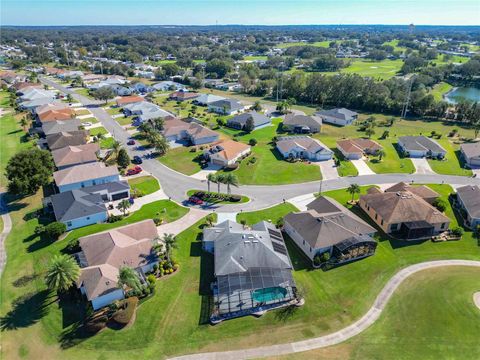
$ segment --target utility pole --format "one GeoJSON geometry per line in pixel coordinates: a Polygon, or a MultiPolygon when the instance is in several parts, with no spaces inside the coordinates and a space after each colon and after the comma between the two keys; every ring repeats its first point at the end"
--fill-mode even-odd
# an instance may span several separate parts
{"type": "Polygon", "coordinates": [[[319,196],[323,195],[322,194],[322,190],[323,180],[320,180],[319,191],[319,196]]]}
{"type": "Polygon", "coordinates": [[[401,117],[404,119],[405,119],[408,112],[408,109],[411,96],[411,92],[413,84],[414,78],[415,80],[415,75],[412,75],[411,79],[410,77],[409,86],[407,92],[406,100],[404,105],[401,117]]]}

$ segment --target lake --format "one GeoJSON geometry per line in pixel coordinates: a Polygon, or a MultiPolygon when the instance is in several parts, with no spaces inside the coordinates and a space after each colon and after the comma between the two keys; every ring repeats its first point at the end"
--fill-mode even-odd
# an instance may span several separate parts
{"type": "Polygon", "coordinates": [[[451,103],[456,103],[462,100],[467,100],[479,102],[480,100],[480,89],[473,87],[459,87],[452,91],[447,94],[445,100],[451,103]]]}

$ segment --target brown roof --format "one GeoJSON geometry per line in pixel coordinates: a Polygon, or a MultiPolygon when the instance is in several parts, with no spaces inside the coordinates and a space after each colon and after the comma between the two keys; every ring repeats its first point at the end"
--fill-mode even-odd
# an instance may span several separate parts
{"type": "Polygon", "coordinates": [[[79,165],[65,169],[54,172],[53,176],[57,186],[76,183],[88,180],[100,178],[109,176],[118,175],[119,173],[115,166],[106,166],[102,163],[97,162],[95,163],[88,163],[79,165]]]}
{"type": "Polygon", "coordinates": [[[65,166],[74,164],[78,164],[92,162],[97,160],[97,154],[100,149],[99,145],[96,143],[89,143],[84,145],[72,146],[68,146],[52,151],[52,156],[57,167],[65,166]]]}
{"type": "Polygon", "coordinates": [[[61,120],[67,120],[75,118],[75,111],[71,108],[66,107],[68,108],[56,109],[50,109],[37,113],[39,119],[42,123],[47,122],[61,120]]]}
{"type": "Polygon", "coordinates": [[[178,91],[170,94],[169,97],[172,98],[183,100],[186,100],[195,98],[200,96],[200,94],[199,93],[183,91],[178,91]]]}
{"type": "Polygon", "coordinates": [[[155,223],[150,219],[140,222],[103,232],[80,238],[79,241],[85,260],[88,266],[81,271],[81,275],[77,283],[78,286],[84,285],[88,299],[90,300],[117,288],[118,271],[121,267],[126,266],[133,268],[137,268],[148,264],[156,260],[156,256],[152,252],[152,248],[153,240],[158,234],[155,223]]]}
{"type": "Polygon", "coordinates": [[[133,96],[127,96],[117,99],[116,102],[117,106],[121,106],[132,103],[141,102],[145,100],[143,97],[135,95],[131,95],[133,96]]]}
{"type": "Polygon", "coordinates": [[[444,215],[439,211],[419,196],[409,191],[400,191],[397,192],[371,193],[360,197],[361,201],[363,201],[377,213],[385,222],[390,224],[417,221],[426,221],[432,224],[450,222],[449,218],[444,215]]]}
{"type": "Polygon", "coordinates": [[[363,154],[367,149],[372,152],[375,152],[383,148],[381,145],[374,141],[369,139],[358,138],[356,139],[349,139],[341,140],[337,141],[337,146],[342,149],[347,153],[358,153],[363,154]]]}
{"type": "Polygon", "coordinates": [[[169,136],[178,135],[185,131],[190,136],[194,139],[198,139],[213,136],[219,136],[216,132],[196,123],[188,123],[182,120],[175,118],[167,117],[164,122],[164,126],[163,132],[164,136],[169,136]]]}
{"type": "Polygon", "coordinates": [[[75,146],[85,144],[87,143],[87,139],[89,135],[89,132],[85,130],[76,130],[78,131],[55,133],[57,134],[51,134],[46,136],[47,143],[50,150],[53,150],[65,147],[66,146],[75,146]]]}
{"type": "Polygon", "coordinates": [[[427,186],[423,185],[419,186],[412,186],[404,182],[400,182],[385,190],[385,192],[389,192],[408,191],[424,199],[427,199],[438,198],[440,195],[436,192],[427,186]]]}
{"type": "Polygon", "coordinates": [[[225,140],[215,145],[221,146],[223,149],[215,154],[228,161],[232,160],[238,157],[239,154],[251,148],[252,147],[248,145],[241,142],[236,141],[232,140],[225,140]]]}
{"type": "Polygon", "coordinates": [[[34,88],[43,88],[43,85],[40,83],[23,82],[19,82],[12,85],[12,88],[16,89],[17,91],[22,90],[29,87],[34,88]]]}
{"type": "Polygon", "coordinates": [[[54,75],[61,74],[66,72],[66,70],[53,67],[44,67],[44,71],[45,73],[54,75]]]}

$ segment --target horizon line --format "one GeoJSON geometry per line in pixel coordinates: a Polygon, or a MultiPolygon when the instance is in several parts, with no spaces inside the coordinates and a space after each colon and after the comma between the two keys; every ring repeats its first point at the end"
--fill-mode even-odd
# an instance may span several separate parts
{"type": "MultiPolygon", "coordinates": [[[[259,26],[266,27],[299,26],[401,26],[408,27],[412,24],[390,24],[372,23],[360,24],[348,23],[342,24],[338,23],[322,24],[247,24],[229,23],[227,24],[54,24],[32,25],[8,24],[0,24],[0,28],[3,27],[71,27],[94,26],[102,27],[103,26],[122,26],[126,27],[145,26],[175,27],[196,27],[209,26],[213,27],[232,26],[259,26]]],[[[431,27],[435,26],[448,27],[480,27],[480,24],[476,25],[450,24],[417,24],[413,23],[414,26],[420,26],[431,27]]]]}

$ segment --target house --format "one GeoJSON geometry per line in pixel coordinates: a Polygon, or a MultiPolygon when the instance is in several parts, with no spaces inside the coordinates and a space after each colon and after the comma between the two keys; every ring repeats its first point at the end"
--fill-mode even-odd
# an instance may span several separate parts
{"type": "Polygon", "coordinates": [[[16,94],[21,94],[34,88],[41,89],[43,88],[43,84],[42,83],[22,82],[18,82],[14,84],[10,87],[16,90],[16,94]]]}
{"type": "Polygon", "coordinates": [[[98,83],[106,78],[105,75],[101,74],[86,74],[81,77],[84,84],[91,84],[98,83]]]}
{"type": "Polygon", "coordinates": [[[73,166],[82,164],[95,162],[97,161],[97,157],[100,151],[100,146],[96,143],[90,143],[76,146],[68,146],[57,149],[52,151],[52,155],[56,168],[59,170],[73,166]]]}
{"type": "Polygon", "coordinates": [[[152,87],[148,85],[141,82],[137,82],[137,83],[131,85],[130,88],[133,92],[142,94],[155,91],[156,90],[152,87]]]}
{"type": "Polygon", "coordinates": [[[375,229],[349,210],[333,199],[325,196],[320,196],[307,205],[307,211],[293,212],[284,217],[284,230],[302,251],[313,263],[316,257],[325,253],[329,253],[329,264],[337,264],[347,262],[373,255],[377,245],[376,241],[372,238],[376,231],[375,229]]]}
{"type": "Polygon", "coordinates": [[[27,91],[24,92],[22,96],[21,95],[19,99],[21,103],[22,102],[36,100],[44,98],[54,99],[57,97],[57,93],[53,91],[41,89],[42,88],[32,88],[27,91]]]}
{"type": "Polygon", "coordinates": [[[144,279],[144,274],[152,270],[154,265],[158,263],[158,258],[152,247],[153,241],[158,235],[156,227],[153,221],[150,219],[107,231],[80,238],[79,243],[81,251],[77,256],[80,262],[81,272],[76,285],[92,304],[93,309],[97,310],[125,297],[124,291],[118,284],[119,269],[126,266],[137,270],[140,278],[144,279]]]}
{"type": "Polygon", "coordinates": [[[251,146],[243,143],[232,140],[226,140],[214,145],[204,152],[204,158],[212,164],[215,165],[219,165],[223,167],[233,166],[238,160],[250,154],[251,150],[251,146]]]}
{"type": "Polygon", "coordinates": [[[237,100],[233,99],[222,99],[224,100],[219,100],[212,102],[207,106],[209,111],[224,115],[234,115],[243,111],[247,108],[237,100]]]}
{"type": "Polygon", "coordinates": [[[311,138],[312,137],[298,135],[296,136],[278,137],[276,145],[277,149],[285,159],[306,159],[312,161],[320,161],[332,159],[333,152],[318,140],[311,138]]]}
{"type": "Polygon", "coordinates": [[[232,118],[228,120],[226,125],[229,127],[241,130],[241,129],[245,129],[247,122],[251,121],[253,125],[253,130],[254,130],[268,126],[271,124],[271,119],[263,114],[255,111],[246,112],[241,114],[236,115],[232,118]]]}
{"type": "Polygon", "coordinates": [[[199,93],[184,91],[186,90],[180,90],[170,94],[169,97],[170,100],[178,101],[182,102],[181,101],[191,100],[196,98],[200,96],[200,94],[199,93]]]}
{"type": "Polygon", "coordinates": [[[413,158],[418,158],[427,157],[443,159],[446,154],[446,150],[442,147],[434,140],[430,138],[423,136],[403,136],[398,138],[398,144],[400,148],[405,154],[407,156],[413,158]]]}
{"type": "Polygon", "coordinates": [[[427,239],[432,236],[447,230],[451,220],[434,207],[428,202],[420,196],[410,191],[387,191],[383,192],[376,188],[370,188],[367,194],[360,197],[359,204],[360,208],[386,233],[391,235],[392,237],[404,240],[416,240],[427,239]]]}
{"type": "Polygon", "coordinates": [[[82,71],[76,70],[69,70],[58,74],[57,77],[61,79],[69,79],[79,77],[81,78],[84,74],[82,71]]]}
{"type": "Polygon", "coordinates": [[[215,88],[220,90],[227,91],[231,91],[240,92],[243,88],[243,86],[241,84],[233,82],[229,83],[223,83],[223,82],[216,85],[215,84],[215,88]]]}
{"type": "Polygon", "coordinates": [[[94,163],[88,163],[75,166],[56,171],[53,174],[54,181],[58,188],[59,192],[63,192],[87,187],[120,180],[119,173],[115,166],[106,167],[104,163],[96,162],[94,163]]]}
{"type": "Polygon", "coordinates": [[[290,113],[286,115],[282,124],[282,128],[283,130],[295,133],[317,133],[321,131],[322,121],[320,117],[316,116],[298,115],[299,114],[290,113]]]}
{"type": "Polygon", "coordinates": [[[207,106],[212,103],[218,101],[223,100],[226,98],[224,97],[211,94],[201,94],[199,97],[193,100],[193,103],[203,106],[207,106]]]}
{"type": "Polygon", "coordinates": [[[400,182],[386,189],[385,188],[385,192],[403,192],[407,191],[412,193],[418,196],[430,204],[433,204],[440,195],[429,187],[424,185],[413,186],[404,182],[400,182]]]}
{"type": "Polygon", "coordinates": [[[182,84],[172,81],[162,81],[151,86],[158,91],[174,91],[183,90],[187,88],[182,84]]]}
{"type": "Polygon", "coordinates": [[[382,146],[373,140],[361,138],[355,139],[346,139],[337,141],[337,147],[339,151],[343,154],[346,159],[352,160],[357,159],[361,159],[365,155],[375,155],[378,151],[382,149],[382,146]]]}
{"type": "Polygon", "coordinates": [[[340,126],[344,126],[349,125],[356,121],[358,117],[358,113],[344,108],[336,108],[334,109],[326,110],[322,110],[315,113],[315,115],[321,118],[323,122],[324,122],[340,126]]]}
{"type": "Polygon", "coordinates": [[[108,213],[101,195],[90,193],[82,189],[78,189],[55,194],[50,197],[50,201],[52,205],[56,221],[64,223],[66,226],[68,231],[81,227],[93,224],[106,222],[108,218],[108,213]]]}
{"type": "Polygon", "coordinates": [[[85,130],[79,130],[75,131],[67,132],[62,132],[49,135],[46,136],[46,140],[48,148],[52,151],[61,148],[68,146],[77,146],[81,145],[86,144],[89,136],[89,132],[85,130]]]}
{"type": "Polygon", "coordinates": [[[179,119],[173,118],[164,121],[162,133],[168,141],[181,142],[185,142],[188,144],[198,145],[211,143],[219,140],[219,134],[195,122],[186,122],[179,119]]]}
{"type": "Polygon", "coordinates": [[[8,84],[12,84],[25,82],[27,80],[27,76],[23,74],[18,74],[13,71],[12,71],[6,70],[8,71],[1,71],[0,74],[0,80],[1,80],[8,84]]]}
{"type": "Polygon", "coordinates": [[[472,168],[480,167],[480,142],[476,142],[474,143],[467,143],[461,144],[460,149],[461,149],[461,153],[467,165],[471,167],[472,168]]]}
{"type": "Polygon", "coordinates": [[[51,104],[47,104],[40,107],[36,109],[37,117],[40,123],[43,123],[62,120],[63,121],[74,119],[76,114],[73,108],[66,106],[56,105],[48,106],[51,104]]]}
{"type": "Polygon", "coordinates": [[[457,202],[464,216],[465,221],[465,225],[474,230],[476,230],[480,224],[480,188],[476,185],[468,185],[461,187],[457,188],[457,202]]]}
{"type": "Polygon", "coordinates": [[[36,100],[23,101],[19,103],[19,108],[23,110],[28,110],[32,112],[33,113],[35,113],[36,108],[47,104],[56,103],[56,99],[48,97],[43,97],[45,98],[34,99],[36,100]]]}
{"type": "Polygon", "coordinates": [[[133,95],[131,96],[127,96],[119,98],[116,100],[116,104],[119,108],[120,107],[130,104],[137,103],[145,101],[143,97],[137,95],[133,95]]]}
{"type": "Polygon", "coordinates": [[[58,75],[66,72],[66,70],[58,68],[45,66],[44,69],[44,73],[47,75],[52,75],[56,76],[58,75]]]}
{"type": "Polygon", "coordinates": [[[202,244],[204,250],[214,254],[214,272],[215,280],[212,285],[213,289],[214,305],[210,320],[213,324],[224,320],[252,314],[262,315],[265,311],[288,305],[298,305],[295,283],[292,276],[292,265],[281,233],[270,223],[263,221],[258,223],[247,229],[235,222],[227,220],[211,228],[204,228],[202,244]]]}
{"type": "Polygon", "coordinates": [[[173,116],[172,114],[162,109],[158,105],[145,101],[140,102],[131,103],[124,106],[123,109],[126,116],[136,115],[135,120],[140,123],[157,118],[164,118],[173,116]]]}
{"type": "Polygon", "coordinates": [[[42,124],[42,131],[45,135],[49,135],[57,133],[66,132],[77,131],[82,126],[81,119],[71,119],[69,120],[57,120],[46,122],[42,124]]]}

